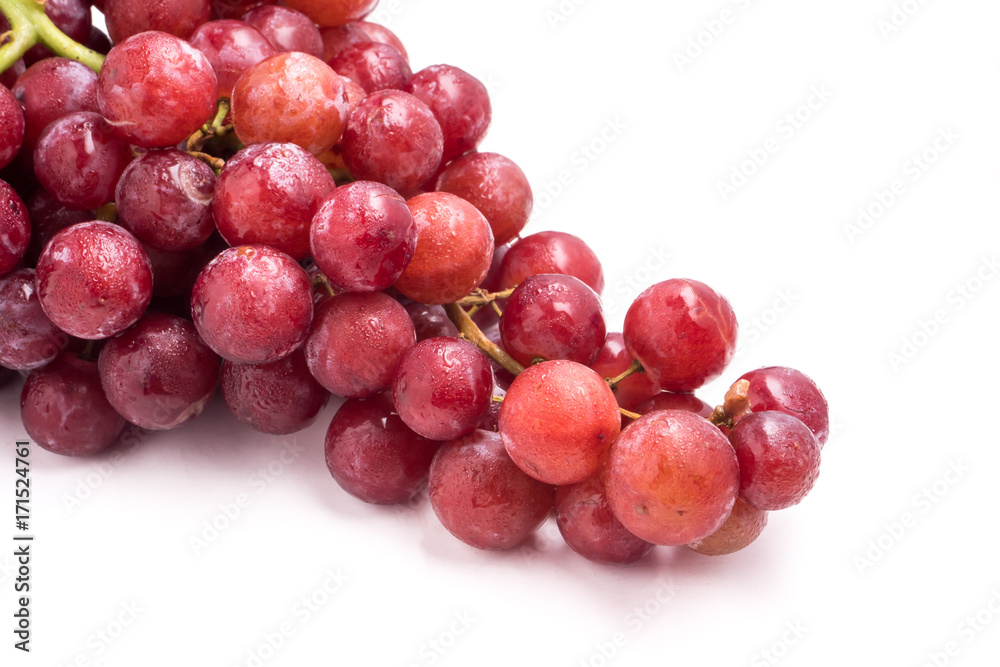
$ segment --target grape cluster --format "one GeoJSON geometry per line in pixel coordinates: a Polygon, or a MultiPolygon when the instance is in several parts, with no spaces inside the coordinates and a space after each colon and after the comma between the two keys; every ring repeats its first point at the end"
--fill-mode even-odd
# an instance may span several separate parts
{"type": "Polygon", "coordinates": [[[325,433],[325,460],[334,480],[350,494],[370,504],[408,503],[427,488],[434,513],[453,536],[479,549],[506,549],[520,544],[553,513],[569,547],[594,562],[632,563],[659,545],[685,546],[709,556],[732,553],[756,540],[770,512],[798,504],[813,487],[830,427],[826,399],[808,376],[783,366],[758,369],[739,378],[716,409],[692,393],[724,372],[734,356],[739,325],[729,301],[701,281],[674,279],[652,285],[630,305],[621,332],[608,332],[602,307],[603,272],[597,255],[577,236],[549,230],[522,236],[532,210],[532,190],[522,170],[504,155],[476,150],[493,120],[489,96],[483,83],[454,65],[434,65],[413,73],[404,45],[389,29],[364,21],[375,0],[183,0],[108,0],[101,4],[114,45],[84,20],[89,2],[67,0],[46,4],[59,28],[107,54],[99,72],[40,47],[26,52],[0,90],[0,379],[16,369],[26,375],[20,405],[25,430],[39,445],[60,455],[91,455],[115,444],[127,421],[148,430],[174,429],[196,418],[219,389],[234,417],[259,432],[288,435],[312,424],[333,394],[345,399],[325,433]]]}

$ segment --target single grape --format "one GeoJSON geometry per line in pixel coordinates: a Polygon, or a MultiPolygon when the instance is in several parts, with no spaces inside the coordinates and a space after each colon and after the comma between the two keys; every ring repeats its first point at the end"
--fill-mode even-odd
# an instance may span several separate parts
{"type": "MultiPolygon", "coordinates": [[[[629,369],[634,361],[626,350],[623,334],[616,332],[612,332],[607,334],[602,347],[596,360],[590,364],[591,369],[598,373],[602,378],[615,378],[629,369]]],[[[636,411],[636,406],[661,393],[658,385],[650,380],[645,373],[637,372],[624,379],[613,390],[620,407],[630,411],[636,411]]]]}
{"type": "Polygon", "coordinates": [[[447,161],[475,149],[486,135],[492,118],[492,110],[488,91],[481,81],[463,70],[449,65],[433,65],[413,74],[406,84],[405,90],[423,101],[430,108],[441,127],[444,137],[443,160],[447,161]]]}
{"type": "Polygon", "coordinates": [[[396,282],[397,289],[408,297],[425,304],[441,304],[453,302],[466,295],[481,284],[488,273],[494,248],[493,238],[487,221],[471,204],[449,193],[428,193],[409,200],[408,204],[417,229],[417,244],[412,259],[396,282]]]}
{"type": "Polygon", "coordinates": [[[642,365],[646,373],[666,391],[690,392],[719,376],[732,359],[735,351],[738,329],[736,317],[728,301],[704,283],[686,279],[673,279],[653,285],[639,295],[626,313],[623,331],[627,349],[642,365]]]}
{"type": "Polygon", "coordinates": [[[550,273],[569,275],[574,276],[589,286],[600,295],[603,290],[604,280],[603,271],[599,260],[594,252],[578,237],[563,232],[547,231],[526,236],[515,243],[505,257],[500,271],[499,290],[506,290],[519,284],[526,278],[532,275],[550,273]]]}
{"type": "Polygon", "coordinates": [[[685,546],[698,553],[710,556],[727,555],[744,549],[758,538],[767,524],[767,512],[753,507],[738,497],[731,513],[724,523],[715,533],[685,546]]]}
{"type": "Polygon", "coordinates": [[[393,46],[408,62],[409,58],[407,51],[398,36],[389,29],[382,25],[366,21],[358,21],[350,25],[354,25],[360,27],[368,36],[373,41],[393,46]]]}
{"type": "Polygon", "coordinates": [[[17,79],[12,91],[24,108],[25,118],[24,146],[33,154],[38,138],[51,122],[68,114],[79,111],[97,112],[97,92],[98,76],[94,71],[81,63],[65,58],[54,57],[37,62],[30,67],[17,79]]]}
{"type": "Polygon", "coordinates": [[[523,365],[529,365],[539,360],[567,359],[588,366],[597,361],[606,337],[606,328],[600,299],[594,291],[581,281],[571,276],[552,274],[542,274],[528,277],[515,289],[506,303],[500,322],[500,331],[506,351],[523,365]]]}
{"type": "Polygon", "coordinates": [[[309,234],[311,223],[321,204],[335,187],[332,177],[322,164],[309,152],[292,143],[264,143],[247,146],[229,160],[221,172],[216,186],[213,214],[218,230],[230,245],[263,244],[271,246],[300,260],[310,255],[309,234]]]}
{"type": "Polygon", "coordinates": [[[326,61],[323,50],[323,41],[319,30],[307,16],[291,8],[272,4],[251,9],[242,16],[242,20],[256,29],[271,43],[278,52],[301,52],[326,61]]]}
{"type": "Polygon", "coordinates": [[[163,32],[142,32],[116,44],[105,59],[98,79],[97,98],[100,113],[114,126],[118,133],[132,143],[148,148],[172,147],[185,139],[213,117],[216,111],[217,79],[211,64],[201,52],[183,40],[163,32]]]}
{"type": "Polygon", "coordinates": [[[150,262],[140,243],[122,227],[107,222],[93,221],[72,225],[56,234],[41,253],[36,270],[36,283],[40,302],[47,316],[61,329],[74,336],[85,339],[104,339],[120,333],[138,321],[145,311],[152,296],[152,270],[150,262]]]}
{"type": "Polygon", "coordinates": [[[413,302],[405,307],[414,325],[417,342],[436,337],[447,337],[458,338],[459,332],[457,328],[451,321],[443,307],[439,305],[428,305],[417,302],[413,302]]]}
{"type": "Polygon", "coordinates": [[[426,483],[433,458],[441,444],[419,436],[406,426],[396,413],[390,400],[381,395],[368,401],[348,400],[340,408],[328,428],[325,441],[326,462],[331,475],[343,489],[353,496],[369,503],[382,504],[404,503],[416,496],[426,483]]]}
{"type": "Polygon", "coordinates": [[[500,412],[499,429],[508,452],[515,463],[530,476],[550,484],[565,485],[580,482],[597,473],[607,450],[620,432],[620,416],[614,395],[602,378],[585,366],[571,361],[557,360],[540,363],[529,367],[515,378],[506,395],[500,412]]]}
{"type": "Polygon", "coordinates": [[[439,337],[419,342],[406,353],[399,364],[392,381],[392,399],[398,413],[405,423],[418,434],[434,440],[450,440],[464,436],[474,431],[487,411],[493,395],[494,379],[492,368],[486,356],[474,345],[466,341],[453,338],[439,337]]]}
{"type": "Polygon", "coordinates": [[[517,546],[540,527],[553,507],[554,487],[531,478],[515,465],[508,455],[498,434],[477,430],[463,438],[447,443],[440,448],[432,462],[428,484],[431,505],[437,517],[448,531],[458,539],[478,549],[507,549],[517,546]]]}
{"type": "Polygon", "coordinates": [[[335,191],[319,208],[312,220],[310,242],[313,258],[319,268],[336,286],[349,291],[378,291],[390,287],[399,277],[413,256],[417,240],[417,230],[406,201],[392,189],[379,183],[364,181],[356,181],[335,191]]]}
{"type": "Polygon", "coordinates": [[[329,65],[339,74],[356,82],[369,94],[388,89],[403,90],[412,75],[408,62],[399,51],[390,45],[371,41],[351,45],[344,49],[329,61],[329,65]]]}
{"type": "Polygon", "coordinates": [[[414,328],[404,308],[392,298],[380,292],[344,293],[327,299],[319,306],[313,328],[305,344],[306,359],[311,372],[322,385],[335,394],[348,398],[361,399],[374,397],[389,388],[396,368],[405,354],[416,342],[414,328]]]}
{"type": "Polygon", "coordinates": [[[251,428],[260,432],[276,435],[285,435],[297,432],[310,426],[329,401],[329,392],[316,381],[309,371],[302,347],[282,359],[264,364],[236,364],[223,360],[221,374],[221,388],[224,399],[231,412],[241,421],[249,424],[251,428]]]}
{"type": "Polygon", "coordinates": [[[364,18],[374,9],[378,0],[286,0],[286,5],[304,13],[314,22],[320,26],[325,27],[337,26],[364,18]]]}
{"type": "Polygon", "coordinates": [[[95,454],[113,444],[122,432],[126,422],[114,409],[108,401],[101,386],[96,363],[82,360],[65,352],[46,366],[32,371],[25,382],[21,395],[21,417],[25,430],[31,439],[43,448],[57,454],[71,456],[85,456],[95,454]]]}
{"type": "Polygon", "coordinates": [[[719,429],[703,418],[687,411],[665,410],[646,414],[628,426],[610,449],[605,478],[608,499],[614,513],[627,529],[644,540],[661,545],[682,545],[702,539],[718,530],[729,515],[738,493],[740,472],[735,453],[719,429]]]}
{"type": "Polygon", "coordinates": [[[20,197],[14,189],[4,181],[0,180],[0,276],[7,274],[16,268],[26,253],[28,248],[32,231],[28,211],[20,197]]]}
{"type": "Polygon", "coordinates": [[[782,412],[798,418],[813,432],[821,449],[829,437],[829,414],[827,401],[820,389],[809,377],[797,370],[785,367],[766,367],[746,373],[739,379],[750,381],[749,392],[750,408],[753,412],[772,411],[782,412]]]}
{"type": "Polygon", "coordinates": [[[522,170],[512,161],[496,153],[470,153],[454,160],[441,172],[436,183],[436,190],[452,193],[468,201],[481,211],[489,222],[497,244],[506,244],[517,236],[527,224],[533,207],[533,196],[530,184],[522,170]]]}
{"type": "Polygon", "coordinates": [[[42,309],[35,287],[35,273],[33,269],[23,268],[0,278],[0,365],[14,370],[32,370],[43,366],[55,359],[68,343],[68,336],[51,322],[42,309]]]}
{"type": "Polygon", "coordinates": [[[766,411],[749,414],[734,427],[729,437],[739,461],[740,471],[740,496],[748,503],[761,510],[779,510],[798,504],[812,488],[819,474],[820,460],[820,448],[811,430],[796,417],[778,411],[766,411]]]}
{"type": "Polygon", "coordinates": [[[0,138],[0,168],[5,167],[13,161],[21,148],[25,133],[25,119],[24,112],[17,99],[11,91],[4,87],[0,87],[0,127],[4,128],[0,138]]]}
{"type": "Polygon", "coordinates": [[[231,20],[218,20],[205,23],[198,27],[189,40],[192,45],[204,54],[211,64],[218,80],[218,97],[230,98],[237,80],[246,69],[277,53],[276,49],[266,37],[253,27],[241,21],[231,20]]]}
{"type": "Polygon", "coordinates": [[[169,430],[189,422],[200,414],[214,394],[219,374],[219,359],[198,336],[192,323],[182,318],[160,313],[150,313],[122,334],[106,342],[99,355],[98,368],[103,389],[108,400],[118,413],[134,424],[148,430],[169,430]]]}
{"type": "Polygon", "coordinates": [[[225,359],[238,363],[267,363],[287,356],[300,346],[308,334],[313,315],[312,287],[308,275],[290,256],[267,246],[247,245],[227,249],[210,262],[200,274],[192,290],[191,309],[196,330],[210,348],[225,359]]]}
{"type": "Polygon", "coordinates": [[[44,247],[55,234],[71,225],[95,219],[95,210],[80,210],[69,208],[60,203],[53,195],[43,188],[39,186],[26,203],[31,225],[31,237],[25,260],[30,265],[34,265],[44,247]]]}
{"type": "Polygon", "coordinates": [[[188,39],[199,25],[211,20],[211,0],[104,0],[105,4],[104,13],[109,34],[113,42],[118,44],[137,34],[149,31],[158,31],[172,35],[182,39],[188,39]]]}
{"type": "Polygon", "coordinates": [[[232,101],[232,114],[234,129],[244,145],[266,142],[294,143],[316,156],[324,153],[340,140],[348,119],[348,104],[344,86],[339,76],[321,60],[304,53],[293,52],[277,54],[247,69],[234,86],[232,101]]]}
{"type": "Polygon", "coordinates": [[[129,143],[117,135],[111,125],[96,112],[75,112],[52,122],[40,136],[34,154],[34,167],[36,176],[43,187],[65,206],[78,209],[94,209],[114,199],[115,185],[132,158],[129,143]]]}
{"type": "Polygon", "coordinates": [[[558,528],[564,539],[572,550],[590,560],[601,563],[629,564],[642,560],[655,546],[630,533],[615,516],[607,500],[604,483],[599,473],[584,481],[576,484],[557,488],[555,496],[555,509],[558,528]]]}
{"type": "Polygon", "coordinates": [[[369,180],[381,182],[399,192],[416,189],[435,175],[440,165],[443,148],[443,137],[440,126],[429,108],[417,98],[402,91],[387,90],[370,94],[352,111],[343,139],[343,158],[355,180],[369,180]]]}

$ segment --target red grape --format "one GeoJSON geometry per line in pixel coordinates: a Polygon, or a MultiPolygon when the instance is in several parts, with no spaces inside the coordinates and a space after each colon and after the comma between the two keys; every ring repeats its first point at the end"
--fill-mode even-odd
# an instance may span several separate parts
{"type": "Polygon", "coordinates": [[[0,365],[15,370],[31,370],[45,365],[55,359],[68,342],[68,336],[51,322],[42,309],[35,288],[35,270],[24,268],[0,278],[0,365]]]}
{"type": "Polygon", "coordinates": [[[389,388],[394,373],[403,356],[416,342],[414,328],[404,308],[392,298],[380,292],[339,294],[326,300],[319,306],[313,328],[305,344],[306,359],[310,370],[321,384],[335,394],[348,398],[362,399],[376,396],[389,388]]]}
{"type": "Polygon", "coordinates": [[[375,182],[357,181],[335,191],[320,207],[312,221],[310,243],[313,258],[320,270],[337,286],[347,291],[378,291],[390,287],[399,277],[412,257],[416,246],[417,233],[413,218],[405,200],[389,187],[375,182]]]}
{"type": "Polygon", "coordinates": [[[694,413],[704,418],[708,418],[713,413],[713,408],[693,394],[689,393],[678,393],[664,391],[641,403],[635,407],[634,412],[641,414],[662,410],[682,410],[694,413]]]}
{"type": "Polygon", "coordinates": [[[222,394],[227,405],[236,418],[260,432],[276,435],[285,435],[300,431],[311,425],[329,400],[329,392],[316,381],[309,371],[302,347],[286,357],[266,364],[236,364],[223,360],[221,374],[221,384],[222,394]]]}
{"type": "Polygon", "coordinates": [[[731,513],[725,522],[717,531],[706,537],[685,546],[698,553],[710,556],[727,555],[743,549],[756,540],[766,526],[768,513],[753,507],[738,497],[731,513]]]}
{"type": "Polygon", "coordinates": [[[582,482],[569,486],[558,487],[555,496],[555,508],[558,528],[566,542],[574,551],[588,559],[599,563],[628,564],[633,563],[643,558],[653,549],[654,545],[639,538],[628,531],[614,515],[607,500],[604,483],[601,475],[597,474],[582,482]]]}
{"type": "Polygon", "coordinates": [[[646,373],[666,391],[690,392],[719,376],[731,360],[735,351],[738,328],[736,317],[728,301],[704,283],[686,279],[672,279],[652,286],[637,297],[626,314],[623,332],[628,350],[642,365],[646,373]]]}
{"type": "Polygon", "coordinates": [[[533,205],[533,195],[528,179],[514,162],[496,153],[470,153],[454,160],[441,173],[436,182],[436,189],[454,194],[468,201],[481,211],[489,222],[497,244],[504,244],[515,238],[527,224],[533,205]]]}
{"type": "Polygon", "coordinates": [[[594,364],[600,353],[606,337],[606,328],[600,299],[594,291],[581,281],[571,276],[552,274],[543,274],[528,277],[515,289],[506,303],[500,322],[500,331],[506,351],[523,365],[530,365],[538,360],[567,359],[585,365],[594,364]]]}
{"type": "Polygon", "coordinates": [[[219,231],[231,246],[258,243],[269,245],[299,260],[309,256],[309,236],[310,224],[320,205],[335,187],[332,177],[322,164],[309,152],[292,143],[266,143],[247,146],[229,160],[220,174],[216,188],[213,215],[219,231]]]}
{"type": "Polygon", "coordinates": [[[308,275],[290,256],[267,246],[249,245],[227,249],[210,262],[198,277],[191,294],[191,311],[198,332],[210,348],[225,359],[238,363],[267,363],[287,356],[300,346],[308,334],[313,315],[312,287],[308,275]]]}
{"type": "Polygon", "coordinates": [[[108,400],[118,413],[134,424],[149,430],[165,430],[175,428],[192,420],[200,414],[214,394],[219,372],[219,359],[198,336],[191,322],[175,316],[158,313],[149,313],[121,335],[107,341],[100,351],[98,366],[102,386],[108,400]]]}
{"type": "Polygon", "coordinates": [[[216,20],[202,24],[194,33],[189,40],[192,45],[204,54],[211,64],[217,76],[219,97],[229,98],[238,79],[246,69],[277,53],[275,48],[268,39],[254,28],[241,21],[231,20],[216,20]]]}
{"type": "Polygon", "coordinates": [[[440,124],[444,137],[443,161],[448,161],[477,147],[488,131],[492,116],[492,111],[488,91],[479,80],[463,70],[449,65],[434,65],[417,72],[406,84],[405,90],[427,104],[440,124]]]}
{"type": "Polygon", "coordinates": [[[388,89],[403,90],[412,75],[409,65],[404,57],[392,46],[377,42],[369,41],[352,45],[344,49],[329,61],[329,65],[339,74],[356,82],[369,94],[388,89]]]}
{"type": "Polygon", "coordinates": [[[513,244],[505,257],[501,268],[498,289],[505,290],[515,286],[531,275],[551,273],[575,276],[599,294],[604,290],[604,280],[603,271],[599,260],[594,252],[578,237],[563,232],[547,231],[527,236],[513,244]]]}
{"type": "Polygon", "coordinates": [[[171,147],[184,140],[214,116],[216,111],[217,79],[210,62],[200,51],[181,39],[165,33],[152,31],[138,34],[117,44],[106,57],[98,79],[97,100],[101,114],[130,142],[148,148],[171,147]]]}
{"type": "Polygon", "coordinates": [[[464,436],[474,431],[488,409],[493,396],[494,378],[489,359],[475,346],[467,341],[439,336],[418,343],[406,353],[399,364],[392,381],[392,398],[398,414],[409,427],[422,436],[436,440],[448,440],[464,436]]]}
{"type": "Polygon", "coordinates": [[[532,365],[515,378],[506,395],[500,412],[499,429],[508,452],[517,465],[532,477],[551,484],[565,485],[580,482],[597,473],[607,450],[620,432],[620,416],[614,395],[602,378],[585,366],[571,361],[557,360],[532,365]]]}
{"type": "Polygon", "coordinates": [[[442,304],[456,301],[480,285],[488,273],[494,248],[493,238],[487,221],[471,204],[449,193],[428,193],[409,200],[408,204],[417,229],[416,249],[411,260],[397,281],[396,286],[403,294],[417,301],[428,304],[442,304]]]}
{"type": "Polygon", "coordinates": [[[508,455],[498,434],[477,429],[464,438],[447,443],[435,455],[430,471],[429,492],[432,508],[444,527],[458,539],[478,549],[507,549],[517,546],[542,525],[553,507],[554,487],[531,478],[515,465],[508,455]]]}
{"type": "MultiPolygon", "coordinates": [[[[612,332],[607,334],[597,359],[590,364],[591,369],[598,373],[602,378],[615,378],[629,369],[634,362],[625,347],[623,334],[616,332],[612,332]]],[[[631,375],[620,382],[613,390],[620,407],[630,411],[636,411],[636,406],[660,393],[660,388],[643,373],[639,372],[631,375]]]]}
{"type": "Polygon", "coordinates": [[[173,35],[183,39],[188,39],[199,25],[211,20],[211,0],[104,0],[105,4],[104,13],[109,34],[113,42],[117,44],[132,36],[148,31],[159,31],[173,35]]]}
{"type": "Polygon", "coordinates": [[[52,121],[77,111],[97,111],[97,96],[98,76],[94,71],[81,63],[65,58],[54,57],[37,62],[26,70],[17,80],[12,91],[25,110],[25,129],[24,144],[32,153],[40,135],[52,121]]]}
{"type": "Polygon", "coordinates": [[[320,32],[323,48],[322,59],[329,64],[340,52],[353,45],[363,43],[382,40],[375,40],[363,27],[359,22],[352,22],[337,26],[322,28],[320,32]]]}
{"type": "Polygon", "coordinates": [[[813,432],[821,449],[829,437],[829,413],[826,399],[816,384],[809,377],[797,370],[785,367],[766,367],[746,373],[739,379],[749,381],[750,409],[755,412],[772,411],[782,412],[798,418],[813,432]]]}
{"type": "Polygon", "coordinates": [[[27,209],[20,197],[10,185],[0,179],[0,276],[8,273],[16,268],[24,256],[28,248],[32,231],[27,209]]]}
{"type": "Polygon", "coordinates": [[[747,503],[761,510],[779,510],[798,504],[812,488],[819,474],[820,448],[812,432],[796,417],[778,411],[767,411],[748,414],[734,427],[729,437],[739,461],[740,471],[740,495],[747,503]]]}
{"type": "Polygon", "coordinates": [[[682,545],[702,539],[718,530],[729,515],[738,493],[740,472],[735,453],[719,429],[703,418],[687,411],[665,410],[645,415],[628,426],[610,449],[605,477],[608,499],[614,513],[627,529],[644,540],[662,545],[682,545]]]}
{"type": "Polygon", "coordinates": [[[338,26],[352,21],[356,21],[363,18],[373,10],[378,0],[286,0],[285,4],[305,14],[315,23],[324,27],[338,26]]]}
{"type": "Polygon", "coordinates": [[[408,62],[409,58],[408,53],[400,39],[389,29],[382,25],[366,21],[358,21],[352,24],[347,24],[360,27],[368,36],[373,41],[393,46],[408,62]]]}
{"type": "Polygon", "coordinates": [[[325,445],[326,463],[331,474],[341,487],[353,496],[369,503],[384,504],[404,503],[416,496],[426,483],[432,460],[441,444],[419,436],[406,426],[396,413],[390,400],[382,395],[368,401],[350,400],[343,404],[333,419],[326,434],[325,445]]]}
{"type": "Polygon", "coordinates": [[[4,87],[0,87],[0,127],[5,128],[0,136],[0,169],[11,163],[21,148],[25,133],[25,119],[24,112],[17,99],[11,91],[4,87]]]}
{"type": "Polygon", "coordinates": [[[242,20],[257,29],[274,47],[279,52],[302,52],[325,61],[322,38],[318,29],[309,18],[300,12],[283,6],[267,5],[255,8],[243,15],[242,20]]]}

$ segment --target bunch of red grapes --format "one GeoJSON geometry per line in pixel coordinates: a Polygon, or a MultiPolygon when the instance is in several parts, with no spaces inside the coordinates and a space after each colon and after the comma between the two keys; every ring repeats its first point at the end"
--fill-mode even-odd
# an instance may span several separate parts
{"type": "Polygon", "coordinates": [[[746,373],[714,410],[692,393],[722,373],[734,355],[738,326],[729,302],[704,283],[679,278],[653,285],[631,303],[621,333],[607,331],[599,295],[605,283],[599,258],[578,237],[554,231],[521,236],[532,210],[532,189],[518,165],[500,154],[476,151],[491,122],[490,97],[482,82],[457,67],[436,64],[413,74],[402,42],[386,28],[364,21],[376,0],[186,1],[104,0],[109,39],[91,26],[87,0],[48,0],[46,11],[60,29],[106,55],[99,73],[37,45],[3,76],[0,93],[0,365],[26,374],[20,406],[24,427],[35,443],[59,455],[92,455],[114,445],[128,422],[148,430],[174,429],[196,418],[218,389],[235,418],[264,433],[286,435],[310,426],[333,394],[346,399],[326,431],[325,458],[333,478],[350,494],[372,504],[408,503],[427,487],[433,510],[452,535],[479,549],[505,549],[521,544],[553,512],[569,547],[595,562],[632,563],[658,545],[685,545],[704,554],[727,554],[746,547],[762,532],[769,512],[797,504],[813,487],[830,427],[826,401],[812,380],[795,370],[775,366],[746,373]]]}

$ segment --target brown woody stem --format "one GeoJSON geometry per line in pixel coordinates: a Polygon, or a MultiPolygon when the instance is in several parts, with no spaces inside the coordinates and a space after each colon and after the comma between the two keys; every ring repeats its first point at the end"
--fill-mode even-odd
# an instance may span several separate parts
{"type": "Polygon", "coordinates": [[[621,374],[613,378],[606,378],[605,380],[612,390],[616,389],[620,383],[630,376],[636,373],[643,373],[644,369],[638,361],[634,360],[631,366],[621,374]]]}

